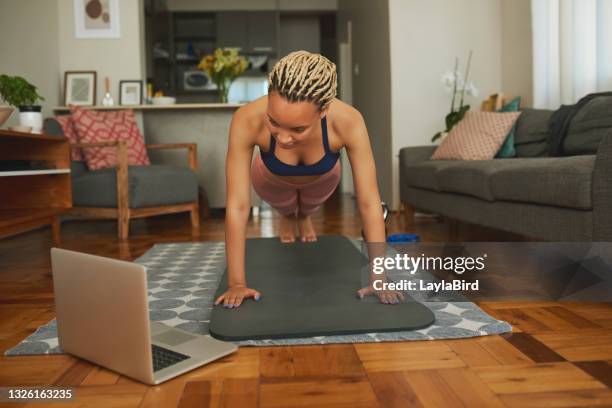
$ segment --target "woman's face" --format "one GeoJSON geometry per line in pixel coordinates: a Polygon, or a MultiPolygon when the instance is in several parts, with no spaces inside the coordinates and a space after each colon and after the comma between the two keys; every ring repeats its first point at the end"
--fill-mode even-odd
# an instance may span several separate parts
{"type": "Polygon", "coordinates": [[[265,122],[268,129],[275,139],[278,147],[285,149],[290,149],[303,142],[308,139],[316,131],[320,120],[324,115],[326,111],[320,112],[316,104],[310,101],[290,102],[275,91],[271,91],[268,96],[268,107],[265,122]]]}

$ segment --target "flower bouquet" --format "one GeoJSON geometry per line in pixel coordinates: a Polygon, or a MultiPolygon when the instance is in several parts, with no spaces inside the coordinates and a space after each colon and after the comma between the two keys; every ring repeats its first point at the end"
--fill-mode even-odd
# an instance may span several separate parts
{"type": "Polygon", "coordinates": [[[246,70],[248,64],[245,58],[238,55],[238,49],[216,49],[213,55],[207,55],[203,57],[197,67],[206,72],[217,87],[219,91],[220,97],[222,103],[227,103],[229,90],[232,82],[246,70]]]}

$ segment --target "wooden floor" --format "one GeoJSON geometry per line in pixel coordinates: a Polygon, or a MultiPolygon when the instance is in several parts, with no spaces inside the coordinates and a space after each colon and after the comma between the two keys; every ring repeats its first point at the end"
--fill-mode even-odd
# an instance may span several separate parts
{"type": "MultiPolygon", "coordinates": [[[[402,342],[375,344],[241,348],[235,354],[156,387],[149,387],[66,355],[19,357],[0,357],[0,386],[50,385],[76,387],[77,400],[56,406],[140,407],[252,407],[422,407],[466,406],[471,407],[537,407],[612,406],[612,308],[609,304],[489,302],[479,304],[489,313],[514,325],[514,333],[502,336],[490,336],[470,339],[402,342]]],[[[0,352],[10,348],[54,316],[49,259],[50,231],[44,229],[0,241],[0,352]]],[[[175,215],[134,221],[129,243],[119,245],[115,223],[108,221],[73,221],[63,224],[63,247],[117,258],[135,259],[157,242],[191,241],[188,215],[175,215]]],[[[315,224],[319,232],[358,236],[360,230],[352,200],[338,197],[317,215],[315,224]]],[[[422,217],[410,231],[419,233],[425,241],[444,241],[447,237],[447,224],[422,217]]],[[[248,236],[274,236],[278,225],[277,217],[265,212],[249,223],[248,236]]],[[[223,219],[217,218],[203,220],[200,240],[224,240],[223,219]]],[[[510,240],[515,238],[498,232],[462,226],[464,240],[510,240]]],[[[390,233],[404,230],[401,215],[394,214],[388,223],[390,233]]],[[[6,404],[11,407],[24,405],[6,404]]]]}

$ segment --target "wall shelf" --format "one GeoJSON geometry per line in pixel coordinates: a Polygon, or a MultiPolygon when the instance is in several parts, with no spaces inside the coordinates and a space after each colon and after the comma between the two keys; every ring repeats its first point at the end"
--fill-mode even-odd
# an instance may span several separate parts
{"type": "Polygon", "coordinates": [[[0,171],[0,177],[28,176],[35,175],[40,175],[61,174],[65,174],[70,173],[70,169],[47,169],[43,170],[30,170],[8,171],[0,171]]]}

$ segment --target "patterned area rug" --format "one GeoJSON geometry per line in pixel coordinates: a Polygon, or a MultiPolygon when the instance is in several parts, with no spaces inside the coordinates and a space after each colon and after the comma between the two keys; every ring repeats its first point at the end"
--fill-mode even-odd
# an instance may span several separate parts
{"type": "MultiPolygon", "coordinates": [[[[147,266],[150,316],[152,321],[157,321],[195,333],[206,335],[213,304],[213,297],[225,267],[224,242],[203,242],[197,243],[157,244],[135,262],[147,266]]],[[[470,301],[455,301],[461,296],[453,296],[454,301],[415,299],[422,302],[434,312],[436,319],[433,325],[421,330],[396,332],[286,339],[256,340],[237,342],[238,345],[258,346],[312,344],[349,343],[464,338],[511,332],[511,327],[508,323],[494,319],[470,301]]],[[[25,355],[54,354],[63,353],[58,344],[55,319],[41,327],[15,347],[5,352],[6,356],[25,355]]],[[[431,280],[436,279],[428,275],[431,280]]]]}

